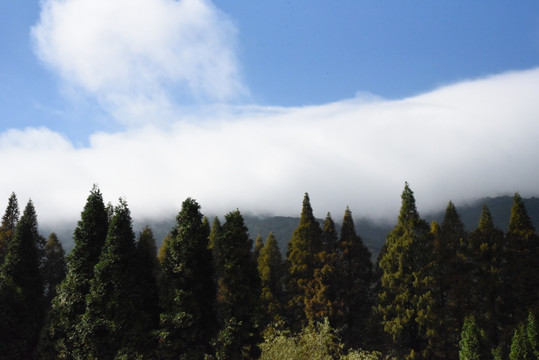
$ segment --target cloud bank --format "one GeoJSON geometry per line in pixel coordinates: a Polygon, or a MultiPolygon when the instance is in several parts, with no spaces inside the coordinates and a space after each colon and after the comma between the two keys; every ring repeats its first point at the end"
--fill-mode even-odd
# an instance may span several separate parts
{"type": "Polygon", "coordinates": [[[227,17],[206,0],[43,0],[40,22],[32,29],[36,52],[41,60],[64,81],[64,86],[79,90],[96,99],[111,118],[125,125],[122,132],[92,134],[87,147],[79,148],[61,134],[45,127],[8,130],[0,135],[0,156],[4,170],[0,179],[0,201],[15,191],[21,203],[32,197],[42,223],[77,220],[93,183],[98,184],[107,200],[116,203],[118,196],[126,197],[135,219],[165,217],[178,212],[182,202],[188,195],[198,200],[206,214],[223,214],[234,209],[257,214],[299,215],[304,192],[308,192],[316,215],[323,218],[328,210],[338,219],[349,205],[355,216],[394,219],[400,206],[400,195],[406,180],[415,192],[420,212],[442,209],[450,199],[456,202],[518,191],[525,196],[538,194],[539,124],[539,68],[458,82],[415,97],[390,101],[360,93],[354,98],[317,106],[289,108],[229,105],[249,91],[242,81],[235,53],[236,26],[227,17]]]}
{"type": "Polygon", "coordinates": [[[351,99],[325,105],[300,108],[220,107],[193,121],[178,121],[165,129],[153,126],[141,127],[113,134],[101,133],[92,135],[89,148],[75,148],[68,139],[46,128],[7,131],[0,136],[0,153],[5,171],[0,179],[0,195],[7,200],[12,189],[23,198],[33,197],[41,219],[77,218],[93,183],[99,184],[106,198],[113,201],[119,196],[126,196],[135,217],[156,217],[178,211],[182,201],[189,196],[198,200],[206,213],[221,214],[237,208],[245,212],[299,215],[303,192],[309,192],[316,215],[323,217],[328,210],[338,219],[348,204],[356,216],[391,217],[397,214],[404,181],[408,181],[415,192],[420,212],[443,208],[450,199],[458,203],[468,199],[518,191],[525,196],[538,194],[539,159],[539,104],[535,96],[539,91],[539,68],[453,84],[425,94],[401,100],[364,102],[359,99],[351,99]]]}

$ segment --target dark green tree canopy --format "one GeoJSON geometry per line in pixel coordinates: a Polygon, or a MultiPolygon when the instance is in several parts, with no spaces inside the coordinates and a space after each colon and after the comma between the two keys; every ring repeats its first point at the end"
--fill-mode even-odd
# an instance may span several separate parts
{"type": "Polygon", "coordinates": [[[9,198],[8,203],[0,225],[0,265],[2,264],[7,253],[7,249],[9,242],[13,239],[20,214],[16,195],[13,191],[9,198]]]}

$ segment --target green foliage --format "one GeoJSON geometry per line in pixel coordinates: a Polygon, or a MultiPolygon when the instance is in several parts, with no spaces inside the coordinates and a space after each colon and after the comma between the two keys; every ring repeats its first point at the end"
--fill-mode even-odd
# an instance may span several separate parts
{"type": "Polygon", "coordinates": [[[74,247],[67,258],[67,275],[57,288],[57,294],[52,303],[47,322],[42,332],[40,342],[40,357],[54,359],[71,359],[75,348],[80,342],[79,334],[76,329],[82,315],[86,309],[86,298],[90,289],[90,282],[94,275],[94,267],[98,260],[107,235],[108,225],[108,214],[100,191],[95,184],[88,197],[80,219],[73,235],[74,247]]]}
{"type": "Polygon", "coordinates": [[[264,245],[261,249],[259,254],[257,267],[261,282],[261,304],[264,315],[263,324],[265,325],[282,320],[283,281],[283,267],[281,253],[276,239],[272,232],[270,233],[264,245]]]}
{"type": "Polygon", "coordinates": [[[203,359],[205,354],[210,352],[210,341],[216,332],[216,319],[214,308],[216,294],[213,281],[214,271],[211,251],[208,247],[209,227],[204,224],[199,204],[195,200],[188,198],[182,203],[182,208],[177,217],[177,223],[173,233],[176,237],[171,237],[166,248],[166,254],[162,262],[164,289],[162,299],[163,312],[161,315],[159,332],[160,340],[159,350],[161,359],[169,359],[176,358],[179,353],[184,359],[203,359]]]}
{"type": "Polygon", "coordinates": [[[524,324],[519,324],[515,330],[512,340],[511,345],[509,356],[509,360],[531,360],[536,358],[534,354],[527,336],[526,331],[524,324]]]}
{"type": "Polygon", "coordinates": [[[40,271],[41,255],[39,245],[41,240],[38,231],[37,216],[31,199],[27,205],[17,225],[13,239],[8,243],[8,252],[0,270],[0,315],[2,319],[0,323],[0,358],[7,359],[30,358],[36,349],[39,332],[42,325],[44,314],[43,283],[40,271]]]}
{"type": "Polygon", "coordinates": [[[288,302],[288,316],[291,327],[295,329],[303,327],[307,322],[305,310],[306,301],[309,297],[310,288],[314,279],[315,268],[319,266],[318,255],[321,250],[321,231],[320,226],[314,217],[307,192],[304,197],[302,211],[299,225],[294,232],[288,246],[287,257],[287,268],[288,276],[286,285],[289,299],[288,302]]]}
{"type": "Polygon", "coordinates": [[[526,332],[531,351],[533,355],[537,358],[539,358],[539,334],[536,319],[533,313],[529,312],[526,328],[526,332]]]}
{"type": "Polygon", "coordinates": [[[135,276],[137,270],[135,245],[130,212],[125,201],[121,199],[119,205],[115,207],[105,243],[100,257],[94,269],[94,275],[90,285],[90,291],[87,297],[86,311],[80,319],[77,329],[81,335],[81,339],[78,344],[78,356],[84,356],[90,359],[108,359],[113,358],[123,349],[130,349],[135,350],[148,334],[141,333],[141,319],[145,318],[137,298],[139,294],[135,276]]]}
{"type": "Polygon", "coordinates": [[[54,232],[49,235],[45,248],[45,251],[42,269],[43,280],[44,282],[45,298],[46,308],[50,306],[52,300],[57,294],[56,288],[66,276],[66,267],[65,252],[56,234],[54,232]]]}
{"type": "Polygon", "coordinates": [[[216,258],[218,314],[221,325],[221,330],[218,337],[217,354],[219,359],[243,359],[257,357],[259,349],[257,345],[260,339],[260,330],[258,324],[260,296],[260,279],[251,253],[252,241],[249,237],[241,212],[237,210],[224,216],[226,221],[220,232],[218,241],[214,242],[216,258]]]}
{"type": "Polygon", "coordinates": [[[6,255],[8,250],[8,245],[14,237],[20,213],[19,212],[17,197],[13,191],[10,197],[9,197],[7,206],[0,225],[0,265],[3,264],[6,255]]]}
{"type": "Polygon", "coordinates": [[[433,280],[428,271],[427,265],[432,262],[428,255],[433,253],[430,229],[427,223],[419,217],[415,204],[413,193],[406,182],[402,197],[402,205],[397,225],[387,237],[385,250],[380,260],[379,265],[382,272],[378,306],[377,310],[382,318],[382,323],[385,332],[393,338],[394,346],[400,355],[407,358],[420,357],[426,358],[428,354],[428,337],[432,333],[435,321],[433,307],[434,301],[431,289],[433,280]]]}
{"type": "Polygon", "coordinates": [[[476,322],[474,316],[470,316],[465,319],[462,330],[461,335],[461,339],[459,343],[459,360],[478,360],[483,359],[481,352],[481,340],[482,336],[481,331],[476,322]]]}
{"type": "Polygon", "coordinates": [[[362,239],[356,234],[354,223],[350,209],[347,207],[344,216],[341,231],[340,238],[337,245],[338,259],[337,266],[337,282],[338,286],[337,295],[341,305],[338,318],[333,326],[343,329],[343,339],[346,345],[355,347],[362,346],[366,336],[365,332],[367,323],[371,315],[371,308],[373,304],[372,293],[371,293],[373,278],[373,267],[371,259],[371,253],[363,243],[362,239]]]}

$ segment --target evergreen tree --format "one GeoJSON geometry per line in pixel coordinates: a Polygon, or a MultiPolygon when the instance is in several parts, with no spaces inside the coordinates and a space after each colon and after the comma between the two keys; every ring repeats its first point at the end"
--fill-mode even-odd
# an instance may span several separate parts
{"type": "Polygon", "coordinates": [[[259,327],[257,321],[260,297],[260,281],[251,251],[253,245],[246,228],[243,217],[237,209],[225,216],[225,223],[222,228],[218,240],[214,244],[217,253],[216,264],[218,283],[218,313],[221,325],[217,345],[217,359],[246,359],[257,358],[259,354],[258,344],[261,340],[259,327]]]}
{"type": "Polygon", "coordinates": [[[41,262],[39,247],[40,237],[38,233],[37,215],[31,199],[27,204],[21,218],[17,225],[13,239],[8,243],[8,251],[4,262],[0,270],[0,319],[0,359],[32,359],[36,347],[39,333],[43,320],[44,310],[43,283],[39,267],[41,262]]]}
{"type": "Polygon", "coordinates": [[[341,299],[338,298],[337,290],[337,285],[339,281],[337,268],[339,259],[336,249],[338,236],[335,228],[335,224],[329,211],[324,222],[321,238],[322,240],[320,251],[315,255],[315,259],[313,273],[313,279],[309,281],[305,287],[305,297],[304,301],[305,307],[305,314],[309,323],[322,322],[327,319],[333,322],[337,315],[337,312],[343,308],[341,299]]]}
{"type": "Polygon", "coordinates": [[[212,224],[209,237],[209,242],[208,246],[210,249],[214,249],[215,247],[214,245],[218,240],[221,229],[221,225],[218,217],[215,217],[212,224]]]}
{"type": "Polygon", "coordinates": [[[381,278],[381,290],[379,294],[379,300],[378,311],[383,318],[382,322],[385,332],[392,336],[395,349],[402,355],[411,358],[418,356],[423,359],[429,356],[428,337],[432,332],[434,327],[433,310],[434,300],[431,292],[432,280],[428,275],[426,266],[432,262],[429,256],[432,252],[432,243],[430,229],[427,223],[421,219],[417,211],[412,191],[406,182],[402,197],[402,204],[397,224],[393,230],[388,234],[385,251],[379,263],[383,274],[381,278]]]}
{"type": "Polygon", "coordinates": [[[531,360],[536,358],[534,354],[527,337],[526,330],[524,324],[519,324],[515,330],[512,340],[511,345],[509,356],[509,360],[531,360]]]}
{"type": "Polygon", "coordinates": [[[539,358],[539,332],[537,327],[537,323],[534,314],[531,312],[529,312],[526,328],[527,337],[530,347],[532,353],[535,358],[539,358]]]}
{"type": "Polygon", "coordinates": [[[319,266],[318,255],[321,250],[321,231],[320,226],[314,217],[308,194],[306,193],[304,197],[302,210],[299,225],[295,230],[288,245],[287,258],[287,292],[289,297],[288,304],[288,310],[289,324],[291,328],[297,330],[307,324],[307,319],[305,311],[305,305],[308,297],[309,287],[312,283],[314,279],[315,268],[319,266]]]}
{"type": "Polygon", "coordinates": [[[369,320],[373,303],[371,294],[373,277],[373,269],[370,252],[356,232],[351,210],[347,207],[344,216],[342,225],[340,238],[337,246],[339,257],[337,270],[339,282],[337,296],[342,302],[343,306],[341,311],[342,315],[335,326],[343,329],[343,339],[346,345],[356,347],[362,344],[365,339],[365,332],[367,321],[369,320]]]}
{"type": "Polygon", "coordinates": [[[56,288],[66,276],[66,267],[65,252],[56,234],[54,232],[49,235],[45,248],[45,252],[44,261],[42,269],[46,309],[49,308],[50,305],[57,292],[56,288]]]}
{"type": "Polygon", "coordinates": [[[453,203],[449,201],[441,227],[435,224],[431,227],[434,240],[434,256],[430,265],[430,271],[433,277],[433,295],[436,302],[435,311],[437,325],[430,342],[437,355],[442,358],[457,358],[459,336],[468,308],[467,304],[469,292],[467,277],[469,272],[467,268],[466,253],[467,235],[463,224],[453,203]]]}
{"type": "Polygon", "coordinates": [[[108,214],[104,204],[102,194],[95,184],[91,191],[73,235],[74,247],[67,258],[67,269],[66,276],[57,289],[57,295],[53,300],[47,323],[41,335],[40,344],[40,357],[54,359],[72,359],[75,345],[80,342],[76,328],[81,316],[86,310],[86,298],[90,289],[90,282],[94,275],[94,267],[98,260],[107,235],[108,223],[108,214]]]}
{"type": "Polygon", "coordinates": [[[282,258],[277,241],[273,233],[270,233],[263,247],[260,251],[257,267],[261,282],[261,304],[264,314],[263,324],[265,325],[282,320],[282,308],[283,286],[282,258]]]}
{"type": "Polygon", "coordinates": [[[261,249],[264,247],[264,243],[260,234],[258,234],[255,240],[253,255],[253,257],[256,264],[258,262],[258,258],[260,254],[261,249]]]}
{"type": "Polygon", "coordinates": [[[477,325],[473,316],[470,316],[465,319],[462,330],[461,337],[459,344],[459,360],[480,360],[485,359],[482,355],[481,337],[482,337],[480,328],[477,325]]]}
{"type": "Polygon", "coordinates": [[[7,207],[4,214],[2,218],[2,222],[0,226],[0,265],[3,263],[8,250],[8,244],[13,238],[15,234],[16,228],[19,218],[19,210],[17,198],[13,191],[9,198],[7,207]]]}
{"type": "Polygon", "coordinates": [[[138,302],[137,306],[140,310],[140,314],[138,327],[142,334],[148,334],[148,337],[140,337],[141,341],[136,344],[138,353],[151,357],[152,351],[156,349],[157,345],[157,338],[151,334],[156,331],[159,325],[159,317],[161,310],[159,304],[159,294],[158,281],[160,278],[160,265],[157,258],[157,249],[154,236],[152,231],[147,225],[139,235],[136,245],[136,279],[137,293],[135,298],[138,302]]]}
{"type": "Polygon", "coordinates": [[[511,213],[509,227],[507,234],[507,255],[508,259],[506,275],[510,277],[511,291],[512,298],[510,301],[514,316],[513,317],[515,323],[525,322],[529,308],[535,312],[539,311],[539,263],[537,260],[539,257],[539,239],[519,193],[514,195],[514,201],[511,213]]]}
{"type": "Polygon", "coordinates": [[[134,275],[137,271],[135,242],[130,213],[126,202],[121,198],[119,205],[115,207],[105,243],[98,261],[94,268],[94,276],[91,281],[89,293],[87,297],[86,310],[80,319],[76,330],[81,334],[76,356],[91,359],[111,359],[120,354],[129,357],[140,356],[136,346],[145,340],[149,334],[142,332],[140,327],[141,321],[145,316],[137,298],[138,293],[137,280],[134,275]]]}
{"type": "Polygon", "coordinates": [[[183,202],[181,210],[177,217],[177,223],[173,232],[176,236],[170,238],[162,264],[164,288],[162,300],[163,311],[160,322],[160,358],[165,359],[203,359],[205,354],[210,353],[210,341],[216,332],[216,319],[214,308],[216,294],[213,279],[213,272],[212,253],[208,246],[209,227],[204,224],[199,204],[195,200],[188,198],[183,202]]]}
{"type": "Polygon", "coordinates": [[[479,326],[485,330],[485,334],[492,347],[501,342],[499,327],[507,327],[508,321],[506,315],[508,311],[504,309],[504,298],[506,298],[507,285],[503,271],[504,263],[505,240],[503,232],[495,227],[489,209],[483,206],[478,228],[469,234],[468,256],[469,264],[465,271],[468,275],[469,281],[468,302],[467,309],[474,312],[479,326]]]}

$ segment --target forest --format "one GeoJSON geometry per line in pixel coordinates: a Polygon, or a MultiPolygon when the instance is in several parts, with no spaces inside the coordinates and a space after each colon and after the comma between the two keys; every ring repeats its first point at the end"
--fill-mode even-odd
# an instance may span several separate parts
{"type": "Polygon", "coordinates": [[[495,227],[489,207],[484,206],[476,228],[468,233],[453,202],[449,202],[442,221],[429,223],[419,215],[412,189],[405,182],[399,216],[375,259],[357,231],[349,207],[338,227],[329,212],[321,223],[315,219],[307,192],[304,197],[299,223],[283,252],[274,234],[252,240],[239,209],[225,215],[223,223],[218,217],[207,219],[196,200],[189,197],[182,203],[174,225],[158,249],[150,226],[135,234],[128,203],[121,198],[116,206],[106,205],[99,187],[92,187],[73,235],[74,248],[67,255],[55,232],[45,237],[38,232],[37,212],[30,199],[21,213],[15,192],[10,195],[0,226],[0,359],[293,359],[511,359],[539,359],[539,338],[536,317],[539,313],[539,239],[520,194],[515,193],[507,231],[495,227]]]}

